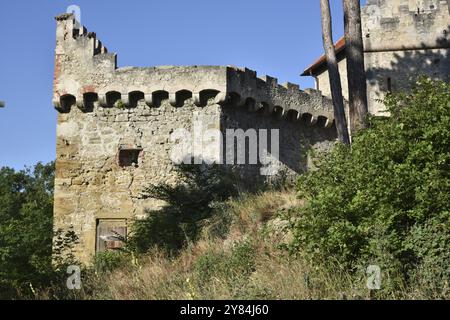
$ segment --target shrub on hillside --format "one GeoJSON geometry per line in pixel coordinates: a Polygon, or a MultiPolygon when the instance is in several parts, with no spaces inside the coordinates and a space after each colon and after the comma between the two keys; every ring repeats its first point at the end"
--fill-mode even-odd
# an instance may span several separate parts
{"type": "Polygon", "coordinates": [[[118,251],[105,251],[99,252],[94,256],[93,263],[93,271],[100,273],[105,273],[110,272],[118,268],[123,267],[132,262],[130,255],[123,251],[118,251]]]}
{"type": "Polygon", "coordinates": [[[201,291],[208,291],[211,284],[215,279],[223,282],[228,288],[232,288],[233,294],[239,296],[241,290],[249,283],[251,274],[255,271],[256,250],[255,244],[248,240],[244,240],[233,244],[230,251],[223,250],[217,251],[209,250],[199,256],[194,265],[194,273],[197,284],[201,291]]]}
{"type": "MultiPolygon", "coordinates": [[[[53,234],[53,199],[54,177],[54,163],[45,164],[37,163],[34,168],[17,171],[6,167],[0,168],[0,298],[15,298],[20,290],[22,296],[32,296],[34,290],[54,280],[59,280],[59,273],[55,271],[52,262],[52,239],[55,235],[55,258],[59,258],[57,253],[67,249],[76,240],[70,232],[59,231],[53,234]]],[[[61,259],[55,259],[56,264],[61,264],[68,261],[61,259]]]]}
{"type": "Polygon", "coordinates": [[[180,175],[179,183],[173,186],[168,184],[152,185],[144,191],[143,198],[151,198],[164,201],[166,205],[160,210],[148,210],[146,219],[135,221],[132,228],[132,234],[128,241],[128,248],[137,253],[144,253],[153,248],[160,248],[169,253],[175,252],[190,242],[196,241],[200,234],[203,222],[211,218],[214,208],[213,204],[227,199],[231,196],[236,195],[238,190],[237,180],[233,173],[223,166],[215,165],[208,166],[204,165],[182,165],[178,167],[180,175]]]}
{"type": "Polygon", "coordinates": [[[321,156],[317,164],[318,169],[301,177],[298,184],[299,195],[308,200],[307,205],[299,210],[294,229],[295,237],[291,250],[304,253],[318,261],[335,261],[345,269],[364,270],[369,265],[380,265],[385,288],[419,280],[431,290],[443,292],[450,275],[450,85],[422,78],[410,94],[396,93],[387,97],[385,103],[391,116],[387,118],[374,118],[370,120],[371,128],[361,132],[355,137],[351,148],[340,144],[329,154],[321,156]]]}

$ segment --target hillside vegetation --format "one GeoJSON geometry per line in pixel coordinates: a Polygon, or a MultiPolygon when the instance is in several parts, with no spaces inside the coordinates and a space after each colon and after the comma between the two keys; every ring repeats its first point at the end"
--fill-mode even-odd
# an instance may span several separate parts
{"type": "MultiPolygon", "coordinates": [[[[154,248],[144,255],[138,256],[128,253],[109,253],[99,256],[93,270],[88,271],[83,280],[84,284],[82,292],[74,293],[74,298],[89,299],[311,299],[370,298],[370,293],[365,287],[365,281],[354,283],[350,275],[343,273],[327,273],[321,265],[313,266],[303,260],[293,256],[285,249],[292,239],[289,230],[289,224],[284,219],[288,212],[303,205],[294,191],[268,191],[258,194],[243,196],[235,200],[230,200],[223,204],[208,221],[203,221],[204,227],[201,239],[188,245],[174,256],[168,256],[165,250],[154,248]]],[[[40,298],[52,298],[51,291],[40,292],[40,298]]]]}
{"type": "MultiPolygon", "coordinates": [[[[410,94],[399,93],[390,95],[385,102],[391,117],[369,119],[371,126],[354,137],[351,148],[338,143],[331,153],[316,155],[316,169],[301,176],[294,186],[283,184],[251,192],[239,185],[238,179],[220,166],[206,167],[200,166],[180,167],[180,177],[184,183],[176,187],[167,185],[151,186],[144,192],[144,196],[167,201],[167,205],[158,211],[150,211],[147,219],[135,222],[124,249],[97,254],[93,266],[83,270],[82,289],[70,291],[65,288],[64,268],[44,273],[47,278],[32,278],[36,267],[35,261],[49,261],[47,252],[24,250],[19,253],[16,239],[3,236],[2,253],[8,264],[3,264],[9,290],[16,287],[19,297],[39,299],[352,299],[448,299],[450,295],[450,85],[422,78],[410,94]],[[377,266],[381,271],[380,290],[368,290],[368,266],[377,266]],[[13,256],[7,252],[14,252],[30,269],[19,269],[13,265],[13,256]],[[28,277],[17,277],[18,272],[28,277]]],[[[21,207],[21,216],[8,213],[8,225],[0,221],[2,229],[8,231],[9,225],[35,226],[23,217],[29,214],[27,205],[21,207]]],[[[9,189],[0,183],[10,196],[2,203],[13,203],[16,196],[27,189],[9,189]]],[[[17,231],[27,238],[29,228],[11,229],[10,237],[17,231]]],[[[49,237],[47,232],[44,238],[30,238],[42,241],[48,249],[49,237]]],[[[71,245],[64,236],[63,245],[71,245]]],[[[4,169],[3,175],[8,176],[11,172],[4,169]]],[[[28,204],[28,198],[18,198],[28,204]]],[[[48,223],[48,212],[43,215],[48,223]]]]}

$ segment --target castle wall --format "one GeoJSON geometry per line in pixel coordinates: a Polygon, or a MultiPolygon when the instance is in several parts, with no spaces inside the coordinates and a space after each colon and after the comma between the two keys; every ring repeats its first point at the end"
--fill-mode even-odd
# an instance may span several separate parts
{"type": "MultiPolygon", "coordinates": [[[[291,115],[286,115],[287,118],[281,119],[275,115],[267,116],[263,115],[258,112],[250,112],[243,107],[237,108],[230,106],[226,106],[222,107],[221,122],[222,134],[226,137],[226,131],[231,129],[247,131],[247,130],[259,132],[262,130],[267,130],[268,134],[266,141],[261,141],[265,138],[258,138],[258,152],[262,151],[261,146],[267,141],[268,151],[270,155],[274,149],[271,138],[271,130],[278,130],[278,141],[279,145],[277,159],[275,163],[267,165],[262,164],[237,166],[240,170],[243,180],[254,183],[258,182],[275,182],[281,179],[285,179],[289,181],[294,181],[298,174],[302,173],[313,167],[311,156],[311,148],[317,152],[330,150],[336,139],[336,128],[333,126],[328,128],[318,125],[312,126],[301,120],[299,121],[288,117],[291,115]],[[264,176],[264,168],[272,170],[268,172],[277,174],[264,176]]],[[[230,148],[235,150],[231,152],[237,153],[237,145],[228,145],[224,142],[224,148],[225,152],[230,152],[230,148]]],[[[247,147],[246,154],[247,159],[250,150],[247,147]]]]}
{"type": "MultiPolygon", "coordinates": [[[[347,101],[349,96],[348,89],[347,72],[347,68],[346,59],[343,59],[338,62],[338,67],[340,75],[341,80],[342,92],[343,96],[347,101]]],[[[324,72],[317,75],[318,90],[319,90],[326,96],[331,97],[331,90],[328,71],[324,71],[324,72]]]]}
{"type": "Polygon", "coordinates": [[[374,114],[381,114],[385,106],[376,99],[383,99],[388,91],[409,90],[418,75],[424,75],[450,82],[450,0],[369,0],[362,10],[364,44],[368,86],[369,111],[374,114]]]}
{"type": "Polygon", "coordinates": [[[96,229],[99,219],[117,219],[130,222],[135,218],[145,217],[145,208],[156,208],[161,204],[151,200],[140,199],[142,191],[151,184],[169,183],[174,184],[178,180],[170,156],[170,151],[176,143],[170,141],[170,133],[179,128],[192,129],[193,111],[201,112],[204,128],[219,128],[220,122],[218,105],[210,105],[200,110],[192,103],[187,103],[181,108],[174,108],[166,100],[160,108],[149,108],[141,102],[136,109],[97,108],[91,113],[84,113],[75,108],[69,113],[63,113],[58,115],[54,221],[55,229],[67,230],[72,226],[79,239],[79,243],[75,248],[77,257],[84,262],[88,262],[95,251],[96,241],[96,229]],[[120,167],[118,157],[120,145],[142,149],[136,166],[120,167]]]}
{"type": "Polygon", "coordinates": [[[450,31],[450,1],[446,0],[368,0],[361,13],[362,21],[362,28],[364,40],[364,48],[366,52],[381,51],[391,51],[426,48],[449,47],[450,43],[448,34],[450,31]]]}
{"type": "MultiPolygon", "coordinates": [[[[175,169],[174,150],[179,160],[194,157],[211,162],[218,155],[224,164],[227,151],[233,143],[221,145],[219,140],[196,139],[196,133],[217,132],[225,138],[229,129],[280,130],[279,157],[274,160],[281,170],[291,175],[304,171],[308,165],[306,150],[311,146],[326,148],[335,140],[334,119],[331,101],[315,90],[303,91],[296,85],[290,83],[279,85],[276,78],[266,76],[260,77],[252,70],[232,67],[208,66],[177,67],[171,66],[140,68],[131,67],[117,68],[116,54],[110,54],[96,36],[77,24],[71,14],[58,16],[53,101],[58,111],[54,219],[54,229],[66,231],[73,228],[80,241],[75,247],[75,255],[82,263],[89,263],[96,251],[115,248],[120,245],[113,236],[115,232],[125,236],[132,221],[146,216],[146,209],[157,209],[163,203],[140,199],[145,187],[162,183],[176,184],[179,180],[175,169]],[[218,149],[218,154],[210,153],[218,149]]],[[[245,180],[252,185],[267,179],[260,169],[268,164],[252,163],[237,166],[245,180]]],[[[262,141],[257,141],[259,150],[262,141]]]]}
{"type": "Polygon", "coordinates": [[[390,51],[386,52],[370,52],[365,54],[367,74],[369,109],[370,113],[380,115],[384,113],[385,107],[383,103],[379,101],[385,98],[387,92],[410,90],[418,76],[426,75],[434,79],[450,82],[450,49],[430,49],[425,50],[390,51]]]}
{"type": "MultiPolygon", "coordinates": [[[[417,76],[424,75],[450,82],[450,0],[368,0],[366,4],[362,9],[362,27],[363,31],[369,105],[369,112],[381,116],[386,107],[378,100],[382,100],[388,91],[408,90],[417,76]]],[[[328,74],[326,70],[317,76],[320,89],[325,96],[331,96],[328,74]]],[[[348,99],[346,59],[339,62],[344,99],[348,99]]]]}
{"type": "MultiPolygon", "coordinates": [[[[252,113],[242,107],[238,108],[230,106],[223,107],[213,104],[201,109],[188,102],[182,108],[173,108],[166,99],[158,109],[149,108],[142,102],[135,109],[105,108],[97,108],[91,113],[85,113],[75,108],[68,113],[62,113],[58,115],[54,221],[55,229],[73,229],[79,238],[79,242],[75,247],[75,255],[81,262],[88,263],[96,251],[98,222],[104,220],[120,220],[129,225],[134,219],[146,216],[146,209],[159,207],[162,203],[152,200],[144,200],[140,197],[144,189],[150,185],[163,183],[176,184],[178,178],[175,170],[176,166],[171,159],[171,151],[179,143],[170,139],[171,133],[182,127],[192,133],[195,117],[200,118],[203,132],[213,129],[219,129],[226,138],[226,129],[260,130],[279,129],[279,176],[287,176],[290,180],[297,174],[305,171],[311,164],[307,152],[310,147],[321,150],[329,149],[336,137],[334,127],[327,128],[316,126],[309,126],[303,121],[289,121],[252,113]],[[136,166],[120,167],[118,160],[119,146],[129,146],[143,148],[136,166]]],[[[254,186],[276,177],[261,175],[262,164],[253,165],[247,164],[237,167],[243,180],[254,186]]],[[[267,142],[270,148],[270,133],[267,142]]],[[[224,140],[225,150],[227,146],[224,140]]]]}

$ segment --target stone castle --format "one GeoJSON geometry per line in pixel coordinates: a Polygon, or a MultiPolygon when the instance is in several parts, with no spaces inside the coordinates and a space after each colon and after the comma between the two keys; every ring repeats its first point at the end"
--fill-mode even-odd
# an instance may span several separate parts
{"type": "MultiPolygon", "coordinates": [[[[320,62],[311,67],[308,74],[315,75],[320,83],[317,89],[300,90],[296,84],[278,84],[277,79],[267,76],[258,77],[255,71],[229,66],[166,66],[143,68],[128,67],[117,68],[117,54],[109,53],[93,32],[78,24],[72,14],[64,14],[56,17],[57,27],[53,104],[58,112],[54,220],[55,231],[73,229],[79,239],[74,255],[87,264],[96,252],[121,247],[116,234],[126,236],[131,221],[144,217],[147,208],[157,208],[161,203],[140,198],[142,191],[151,184],[177,183],[176,162],[171,155],[176,148],[181,159],[221,159],[231,151],[233,163],[225,162],[236,168],[246,181],[256,184],[265,179],[264,173],[268,166],[275,166],[279,174],[294,175],[308,169],[310,160],[306,154],[308,148],[328,149],[336,139],[332,106],[325,83],[318,72],[327,73],[320,62]],[[220,132],[226,139],[211,135],[202,136],[200,153],[193,148],[179,146],[183,136],[174,134],[183,128],[186,136],[196,132],[220,132]],[[255,163],[249,153],[252,137],[256,143],[259,156],[255,163]],[[235,161],[239,152],[243,153],[246,161],[235,161]],[[213,155],[204,153],[214,149],[213,155]],[[265,140],[276,144],[268,146],[265,140]],[[260,133],[257,138],[252,130],[260,133]]],[[[368,72],[369,84],[372,79],[385,79],[385,68],[392,65],[396,53],[382,47],[387,41],[379,42],[380,36],[386,37],[384,28],[399,30],[400,38],[396,39],[392,30],[389,45],[396,44],[397,49],[407,45],[414,51],[417,39],[424,43],[422,50],[428,51],[427,46],[433,46],[432,51],[448,55],[448,49],[436,48],[435,43],[427,37],[442,39],[444,29],[433,22],[448,19],[448,1],[424,1],[435,5],[427,7],[427,15],[417,11],[423,21],[412,25],[399,18],[410,14],[410,7],[402,4],[415,1],[389,1],[399,3],[399,7],[388,14],[385,0],[369,0],[364,12],[367,30],[366,50],[373,52],[372,69],[381,71],[368,72]],[[415,25],[421,33],[420,37],[410,33],[415,25]]],[[[448,60],[433,61],[437,69],[448,77],[448,60]]],[[[396,85],[404,79],[392,77],[392,85],[396,85]]],[[[410,69],[405,69],[401,77],[406,77],[410,69]]],[[[383,85],[377,82],[377,89],[383,85]]]]}
{"type": "MultiPolygon", "coordinates": [[[[304,171],[308,164],[304,152],[308,146],[326,148],[335,138],[332,103],[315,90],[301,91],[298,86],[290,83],[279,85],[276,79],[268,76],[258,77],[253,70],[232,67],[206,66],[177,67],[173,66],[142,68],[127,67],[118,69],[116,55],[108,51],[92,32],[77,24],[72,14],[57,16],[57,35],[53,103],[58,112],[54,221],[55,230],[73,228],[79,239],[75,255],[82,261],[87,263],[95,252],[121,245],[111,236],[115,232],[126,236],[128,224],[134,219],[145,216],[145,209],[159,205],[151,200],[142,200],[140,196],[145,187],[163,182],[176,183],[178,177],[170,154],[178,144],[172,134],[181,128],[195,132],[195,121],[200,120],[200,131],[215,130],[225,134],[227,130],[236,129],[245,132],[249,129],[278,130],[279,149],[277,163],[287,175],[304,171]]],[[[235,163],[246,181],[258,180],[261,176],[262,163],[253,164],[235,163]]],[[[235,149],[239,144],[237,135],[223,149],[235,149]]],[[[208,149],[217,149],[217,143],[205,142],[208,149]]],[[[188,150],[181,157],[190,157],[192,153],[188,150]]],[[[262,144],[260,135],[258,145],[262,144]]]]}

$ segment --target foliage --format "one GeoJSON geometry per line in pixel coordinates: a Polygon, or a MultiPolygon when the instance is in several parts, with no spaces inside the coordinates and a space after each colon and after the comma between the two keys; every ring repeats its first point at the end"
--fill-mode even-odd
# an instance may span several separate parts
{"type": "Polygon", "coordinates": [[[93,265],[93,269],[97,272],[109,272],[114,270],[125,265],[130,262],[129,256],[126,252],[118,250],[110,250],[108,251],[99,252],[94,256],[93,265]]]}
{"type": "MultiPolygon", "coordinates": [[[[112,267],[82,270],[82,289],[68,292],[60,292],[61,283],[46,290],[38,290],[35,298],[44,299],[115,299],[119,300],[188,299],[235,299],[244,300],[277,299],[368,299],[372,297],[366,286],[367,276],[354,277],[348,270],[329,260],[312,263],[301,256],[290,255],[284,250],[279,249],[281,243],[288,243],[290,239],[279,235],[279,212],[282,207],[286,215],[303,203],[296,198],[296,192],[286,190],[279,192],[271,191],[239,196],[223,203],[223,208],[229,208],[229,225],[223,228],[229,231],[225,234],[220,233],[217,237],[202,233],[200,240],[181,249],[177,256],[169,256],[161,250],[155,249],[143,255],[130,255],[120,252],[111,252],[99,255],[99,261],[108,260],[100,266],[110,265],[112,267]]],[[[442,289],[432,291],[433,287],[423,288],[424,279],[418,272],[417,277],[406,287],[383,292],[375,297],[382,299],[430,299],[438,296],[442,289]]],[[[206,222],[216,225],[217,221],[213,219],[206,222]]],[[[424,242],[430,240],[423,238],[424,242]]]]}
{"type": "Polygon", "coordinates": [[[121,109],[125,109],[126,107],[126,106],[123,102],[123,101],[119,99],[119,100],[116,101],[114,105],[116,108],[121,109]]]}
{"type": "Polygon", "coordinates": [[[70,255],[62,254],[77,240],[73,231],[52,233],[53,164],[45,165],[39,164],[32,170],[15,171],[7,168],[0,169],[0,298],[166,299],[360,299],[372,297],[366,286],[367,275],[361,272],[374,263],[382,268],[382,290],[375,295],[379,298],[448,298],[450,228],[450,85],[422,79],[412,94],[394,94],[385,100],[392,117],[371,119],[371,128],[361,132],[355,137],[351,148],[339,144],[330,154],[322,155],[316,165],[318,169],[299,178],[298,186],[300,198],[288,190],[259,192],[229,199],[239,192],[238,179],[219,166],[180,166],[180,184],[150,186],[142,197],[163,200],[165,204],[160,211],[150,211],[147,219],[135,222],[126,250],[100,253],[94,258],[94,267],[82,271],[82,290],[69,292],[64,285],[66,277],[64,264],[71,260],[70,255]],[[60,272],[53,269],[51,254],[53,235],[55,239],[53,246],[60,272]],[[286,228],[282,216],[292,220],[292,235],[286,228]],[[289,255],[282,249],[287,242],[294,255],[289,255]]]}
{"type": "Polygon", "coordinates": [[[32,171],[28,169],[17,172],[9,168],[0,168],[0,282],[1,292],[7,292],[25,284],[44,281],[51,264],[52,228],[53,196],[53,186],[54,174],[53,163],[46,165],[38,163],[32,171]]]}
{"type": "Polygon", "coordinates": [[[154,247],[162,248],[169,253],[173,253],[180,249],[188,243],[196,241],[202,229],[202,222],[211,217],[213,212],[213,203],[224,200],[236,194],[238,189],[234,175],[224,167],[217,165],[182,165],[178,167],[180,175],[179,181],[175,186],[167,184],[153,185],[146,189],[142,198],[150,198],[164,201],[166,205],[160,210],[148,210],[146,219],[135,221],[132,228],[132,233],[128,243],[128,248],[137,253],[143,253],[154,247]]]}
{"type": "MultiPolygon", "coordinates": [[[[40,286],[45,285],[58,277],[52,264],[53,211],[54,163],[45,164],[39,163],[32,168],[19,171],[4,167],[0,169],[0,298],[10,298],[15,296],[18,291],[25,292],[32,294],[34,289],[40,286]]],[[[67,232],[57,231],[55,249],[62,251],[70,247],[75,239],[73,232],[67,232]]],[[[63,263],[63,259],[57,259],[56,263],[63,263]]]]}
{"type": "Polygon", "coordinates": [[[255,253],[255,249],[252,243],[248,241],[243,241],[235,243],[228,254],[223,251],[216,252],[214,251],[209,251],[200,256],[196,262],[195,267],[196,272],[199,282],[205,282],[210,281],[212,277],[222,277],[227,279],[227,281],[237,281],[241,278],[248,278],[254,269],[255,253]]]}
{"type": "Polygon", "coordinates": [[[352,148],[338,144],[331,154],[323,155],[317,163],[318,169],[299,178],[298,188],[301,196],[308,200],[306,207],[299,209],[294,229],[296,237],[291,249],[296,252],[302,252],[315,261],[321,260],[336,261],[345,268],[353,270],[364,270],[370,264],[379,265],[382,269],[384,277],[395,288],[419,275],[431,285],[443,289],[450,276],[450,232],[450,85],[422,78],[410,94],[398,93],[388,96],[385,103],[390,114],[389,118],[371,119],[371,128],[360,132],[353,140],[352,148]]]}

